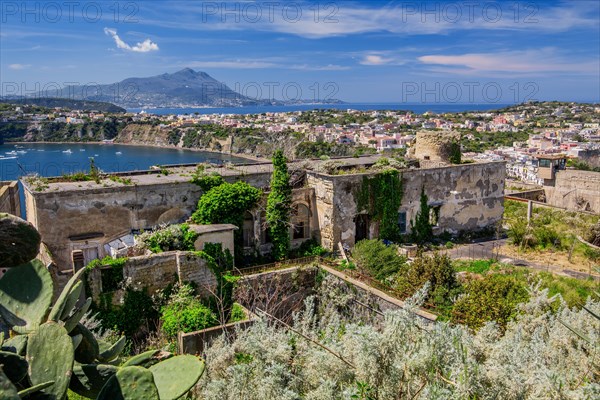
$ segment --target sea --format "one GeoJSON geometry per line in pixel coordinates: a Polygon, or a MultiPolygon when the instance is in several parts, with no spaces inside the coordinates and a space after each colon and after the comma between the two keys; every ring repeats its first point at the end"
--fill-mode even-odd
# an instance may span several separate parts
{"type": "Polygon", "coordinates": [[[52,177],[79,172],[89,172],[92,157],[95,165],[103,172],[118,172],[140,170],[146,170],[155,165],[166,165],[208,162],[219,164],[226,162],[237,164],[253,162],[248,159],[224,154],[201,151],[155,147],[111,144],[90,144],[68,143],[63,144],[31,143],[23,144],[8,144],[0,145],[0,181],[15,180],[23,176],[34,174],[45,177],[52,177]]]}
{"type": "Polygon", "coordinates": [[[378,110],[411,111],[417,114],[422,114],[426,112],[443,113],[454,112],[477,111],[485,111],[499,109],[509,106],[510,104],[489,103],[477,104],[470,103],[466,104],[417,104],[395,103],[347,103],[339,104],[310,104],[275,106],[261,106],[227,107],[185,108],[139,108],[127,109],[131,112],[137,112],[144,111],[148,113],[159,115],[177,114],[177,115],[198,113],[199,114],[235,114],[242,115],[251,114],[304,111],[308,111],[318,109],[356,110],[363,111],[378,110]]]}

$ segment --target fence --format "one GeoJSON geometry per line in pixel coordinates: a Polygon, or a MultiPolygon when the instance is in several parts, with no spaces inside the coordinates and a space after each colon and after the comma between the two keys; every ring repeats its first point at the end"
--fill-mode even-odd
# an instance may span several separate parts
{"type": "Polygon", "coordinates": [[[319,262],[320,258],[319,256],[308,256],[310,257],[305,257],[278,262],[249,267],[241,268],[236,268],[232,273],[239,276],[244,275],[249,275],[263,272],[280,270],[295,266],[310,264],[319,262]]]}

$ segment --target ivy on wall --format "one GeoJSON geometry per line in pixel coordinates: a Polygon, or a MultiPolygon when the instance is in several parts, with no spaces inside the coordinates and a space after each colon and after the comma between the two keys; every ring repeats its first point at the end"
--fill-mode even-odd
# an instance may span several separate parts
{"type": "Polygon", "coordinates": [[[362,184],[356,196],[357,206],[358,212],[366,211],[373,220],[378,221],[380,225],[379,233],[380,239],[397,240],[400,238],[400,229],[398,223],[398,213],[402,200],[403,192],[401,176],[398,170],[394,169],[388,169],[371,176],[364,176],[362,184]]]}
{"type": "Polygon", "coordinates": [[[275,260],[281,260],[287,257],[289,251],[290,243],[289,225],[290,221],[290,213],[292,201],[292,189],[290,183],[290,175],[288,171],[286,158],[280,149],[274,152],[273,163],[274,168],[270,184],[270,191],[267,202],[266,217],[267,222],[272,244],[273,244],[272,255],[275,260]]]}
{"type": "Polygon", "coordinates": [[[196,253],[207,262],[207,267],[212,271],[216,278],[217,284],[216,293],[216,297],[211,298],[211,307],[218,315],[222,314],[224,322],[229,320],[234,302],[233,299],[233,291],[238,278],[230,274],[233,269],[233,257],[228,249],[223,250],[221,243],[206,243],[202,251],[196,253]]]}

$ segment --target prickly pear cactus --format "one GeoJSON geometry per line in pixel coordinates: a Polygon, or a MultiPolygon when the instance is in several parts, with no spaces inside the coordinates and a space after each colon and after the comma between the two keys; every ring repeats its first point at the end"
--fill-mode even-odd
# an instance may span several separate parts
{"type": "Polygon", "coordinates": [[[15,387],[4,373],[0,365],[0,399],[7,400],[20,400],[16,387],[15,387]]]}
{"type": "Polygon", "coordinates": [[[28,365],[24,357],[22,357],[14,353],[5,351],[0,351],[0,363],[5,369],[5,373],[12,383],[17,383],[19,382],[27,375],[28,365]]]}
{"type": "Polygon", "coordinates": [[[186,393],[197,383],[204,371],[204,362],[191,355],[181,355],[160,362],[154,365],[149,368],[154,377],[155,384],[158,389],[159,395],[161,399],[176,399],[182,396],[186,393]]]}
{"type": "MultiPolygon", "coordinates": [[[[52,308],[48,317],[48,321],[59,321],[61,316],[65,310],[66,306],[71,302],[70,299],[73,295],[73,291],[76,291],[76,287],[81,284],[80,279],[85,271],[86,270],[82,268],[73,275],[68,282],[61,293],[61,294],[52,308]]],[[[77,298],[79,296],[79,292],[76,295],[77,298]]],[[[70,312],[70,310],[66,313],[70,312]]]]}
{"type": "Polygon", "coordinates": [[[43,390],[43,392],[58,399],[63,399],[66,393],[71,377],[74,361],[74,351],[71,338],[63,327],[54,322],[46,322],[40,326],[37,330],[28,335],[27,350],[27,354],[26,359],[29,364],[29,378],[32,385],[36,385],[45,383],[49,381],[55,381],[53,385],[43,390]]]}
{"type": "Polygon", "coordinates": [[[78,322],[77,326],[69,333],[73,336],[80,335],[82,336],[82,340],[78,347],[75,350],[75,360],[80,363],[85,364],[90,364],[95,362],[98,357],[99,353],[99,346],[97,341],[92,332],[89,331],[85,326],[78,322]]]}
{"type": "Polygon", "coordinates": [[[32,224],[18,217],[0,212],[0,268],[10,268],[22,265],[33,259],[38,255],[41,241],[40,235],[32,224]]]}
{"type": "Polygon", "coordinates": [[[25,355],[25,353],[27,342],[27,335],[18,335],[6,340],[2,345],[1,351],[6,351],[17,354],[23,356],[25,355]]]}
{"type": "Polygon", "coordinates": [[[119,340],[112,345],[107,348],[102,350],[98,356],[98,360],[105,362],[110,362],[114,360],[121,354],[125,347],[126,343],[126,336],[121,336],[119,340]]]}
{"type": "Polygon", "coordinates": [[[102,388],[108,381],[118,371],[118,367],[110,365],[96,364],[86,364],[82,365],[76,365],[73,370],[73,374],[71,378],[70,389],[76,393],[89,398],[96,398],[99,394],[102,388]]]}
{"type": "Polygon", "coordinates": [[[154,378],[152,373],[147,369],[137,366],[131,366],[118,369],[120,370],[105,384],[96,400],[135,400],[139,399],[152,400],[160,400],[159,393],[154,383],[154,378]]]}
{"type": "Polygon", "coordinates": [[[6,322],[10,325],[20,329],[20,331],[28,332],[36,328],[43,322],[51,304],[53,292],[53,282],[50,274],[44,265],[38,260],[34,260],[19,267],[9,269],[0,280],[0,313],[6,322]]]}

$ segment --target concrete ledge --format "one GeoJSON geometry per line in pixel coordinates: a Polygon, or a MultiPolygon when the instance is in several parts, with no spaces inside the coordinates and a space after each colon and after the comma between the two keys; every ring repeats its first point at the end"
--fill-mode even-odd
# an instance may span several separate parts
{"type": "MultiPolygon", "coordinates": [[[[397,306],[401,308],[405,308],[405,302],[402,301],[390,296],[384,292],[366,284],[332,268],[322,265],[321,264],[320,268],[337,277],[378,297],[389,303],[397,306]]],[[[420,309],[416,311],[416,315],[423,318],[434,322],[437,318],[437,316],[424,310],[420,309]]]]}

